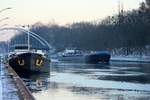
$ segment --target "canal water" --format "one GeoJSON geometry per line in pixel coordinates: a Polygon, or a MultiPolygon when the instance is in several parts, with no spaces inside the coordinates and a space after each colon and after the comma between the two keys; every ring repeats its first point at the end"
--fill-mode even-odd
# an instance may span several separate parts
{"type": "Polygon", "coordinates": [[[51,66],[51,70],[49,74],[43,74],[21,75],[22,79],[26,82],[26,84],[30,89],[37,100],[150,100],[150,64],[144,63],[134,63],[112,62],[109,64],[90,64],[68,63],[52,63],[51,66]]]}

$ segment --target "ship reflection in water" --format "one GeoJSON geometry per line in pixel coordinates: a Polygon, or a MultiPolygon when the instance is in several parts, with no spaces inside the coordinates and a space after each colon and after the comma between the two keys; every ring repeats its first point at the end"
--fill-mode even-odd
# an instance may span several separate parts
{"type": "Polygon", "coordinates": [[[104,65],[96,64],[98,65],[90,64],[84,64],[64,63],[56,63],[51,65],[51,70],[50,74],[30,75],[24,75],[27,76],[23,78],[29,88],[32,90],[33,94],[37,100],[150,100],[150,64],[134,63],[111,63],[108,65],[104,65]]]}
{"type": "Polygon", "coordinates": [[[34,74],[23,72],[17,72],[18,74],[26,84],[26,86],[29,86],[27,87],[31,90],[30,91],[34,93],[35,92],[44,91],[42,90],[47,90],[49,87],[50,81],[48,80],[50,76],[50,74],[48,73],[32,73],[34,74]]]}

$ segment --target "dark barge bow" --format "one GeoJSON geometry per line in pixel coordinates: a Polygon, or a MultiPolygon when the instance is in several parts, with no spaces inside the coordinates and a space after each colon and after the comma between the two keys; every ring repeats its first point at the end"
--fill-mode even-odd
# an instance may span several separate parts
{"type": "Polygon", "coordinates": [[[9,65],[15,70],[33,72],[49,72],[50,70],[50,60],[46,58],[47,57],[43,55],[35,52],[36,53],[30,52],[23,52],[25,53],[14,54],[10,55],[9,60],[9,65]]]}

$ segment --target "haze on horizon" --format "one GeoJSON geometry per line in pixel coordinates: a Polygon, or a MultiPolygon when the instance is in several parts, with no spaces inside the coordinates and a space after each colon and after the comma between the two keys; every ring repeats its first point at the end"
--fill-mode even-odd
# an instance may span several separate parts
{"type": "MultiPolygon", "coordinates": [[[[3,12],[3,14],[0,14],[0,19],[1,17],[2,16],[9,17],[11,18],[7,21],[10,25],[27,24],[33,24],[37,22],[47,23],[52,22],[59,24],[64,25],[68,23],[78,22],[83,21],[90,21],[103,19],[104,17],[118,13],[118,4],[119,0],[2,0],[0,2],[0,9],[2,9],[8,7],[12,7],[13,9],[9,11],[3,12]]],[[[141,0],[120,0],[120,1],[124,3],[124,9],[127,10],[135,9],[139,7],[139,3],[143,1],[141,0]]]]}

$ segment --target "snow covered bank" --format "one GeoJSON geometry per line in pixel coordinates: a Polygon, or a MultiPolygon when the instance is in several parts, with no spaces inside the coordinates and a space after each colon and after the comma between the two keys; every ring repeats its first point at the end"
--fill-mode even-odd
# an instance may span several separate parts
{"type": "Polygon", "coordinates": [[[142,56],[130,55],[126,56],[120,55],[122,56],[113,56],[111,57],[111,61],[119,61],[132,62],[141,62],[150,63],[150,56],[142,56]]]}
{"type": "Polygon", "coordinates": [[[0,100],[2,100],[3,96],[2,95],[2,87],[1,76],[0,77],[0,100]]]}
{"type": "Polygon", "coordinates": [[[18,90],[17,89],[14,83],[13,82],[12,78],[8,76],[10,75],[9,74],[6,68],[7,67],[3,67],[6,66],[1,63],[0,66],[0,100],[19,100],[18,90]]]}
{"type": "Polygon", "coordinates": [[[1,55],[0,58],[0,100],[2,100],[3,97],[2,92],[2,66],[1,61],[2,63],[1,55]]]}

